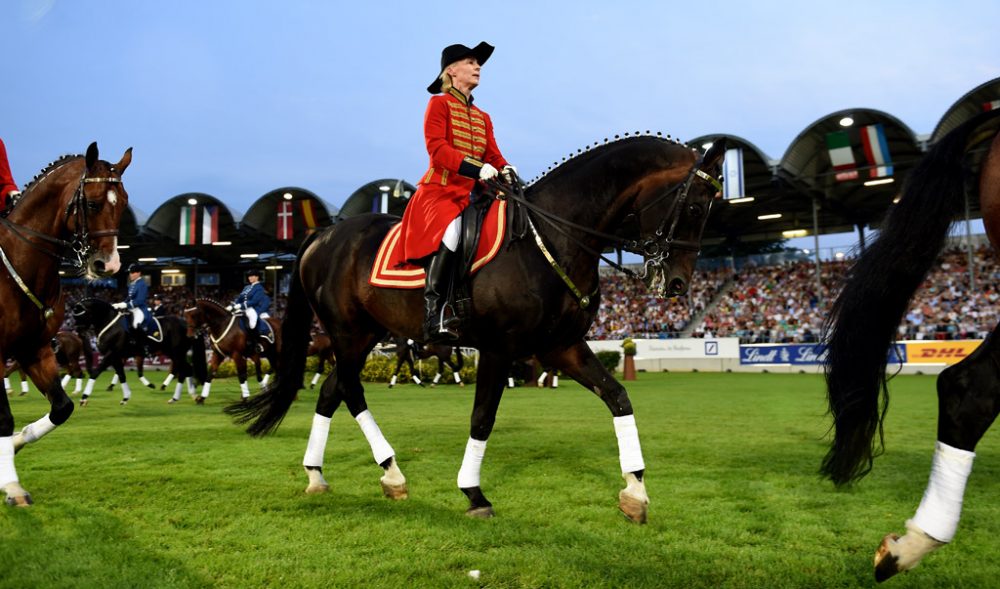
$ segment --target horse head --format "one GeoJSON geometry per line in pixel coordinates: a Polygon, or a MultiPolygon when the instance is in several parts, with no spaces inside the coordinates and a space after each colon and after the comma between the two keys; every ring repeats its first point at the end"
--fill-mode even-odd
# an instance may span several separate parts
{"type": "Polygon", "coordinates": [[[228,321],[230,313],[226,311],[224,306],[217,302],[209,299],[196,299],[191,306],[184,309],[183,314],[187,327],[188,337],[195,337],[197,331],[202,327],[206,327],[211,331],[217,331],[224,327],[221,322],[228,321]]]}
{"type": "MultiPolygon", "coordinates": [[[[46,240],[71,251],[68,261],[79,268],[81,274],[90,279],[115,274],[121,267],[117,240],[119,223],[128,203],[128,195],[122,184],[121,176],[131,161],[131,148],[127,149],[118,163],[113,164],[100,160],[96,143],[91,143],[84,157],[76,156],[65,157],[52,164],[26,188],[24,194],[10,216],[12,222],[44,236],[46,240]]],[[[48,253],[59,258],[58,253],[48,253]]]]}
{"type": "Polygon", "coordinates": [[[71,312],[77,327],[92,328],[97,328],[111,320],[112,316],[115,312],[112,306],[105,301],[95,298],[85,298],[75,303],[72,307],[71,312]]]}

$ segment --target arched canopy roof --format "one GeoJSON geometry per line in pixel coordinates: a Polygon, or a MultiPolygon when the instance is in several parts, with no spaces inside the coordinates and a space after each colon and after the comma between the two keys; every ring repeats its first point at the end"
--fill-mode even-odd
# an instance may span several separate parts
{"type": "Polygon", "coordinates": [[[1000,108],[1000,78],[989,81],[977,87],[964,95],[949,108],[936,126],[930,138],[931,143],[936,142],[950,131],[965,121],[986,110],[1000,108]]]}
{"type": "Polygon", "coordinates": [[[337,221],[360,214],[374,212],[381,212],[401,216],[409,199],[416,190],[415,186],[401,179],[386,178],[367,183],[355,191],[346,201],[335,220],[337,221]]]}
{"type": "Polygon", "coordinates": [[[176,242],[179,234],[181,213],[182,207],[193,205],[198,207],[198,215],[195,223],[199,226],[196,236],[198,242],[202,241],[202,235],[200,229],[204,205],[219,207],[218,221],[219,241],[231,240],[237,237],[236,215],[219,199],[211,195],[198,192],[189,192],[172,197],[155,210],[144,227],[144,232],[149,232],[156,236],[176,242]]]}
{"type": "Polygon", "coordinates": [[[278,217],[283,202],[291,202],[291,217],[294,239],[298,244],[309,231],[330,225],[337,209],[323,200],[314,193],[306,189],[297,187],[284,187],[270,191],[254,202],[241,221],[240,228],[245,235],[256,234],[268,240],[277,240],[278,217]]]}

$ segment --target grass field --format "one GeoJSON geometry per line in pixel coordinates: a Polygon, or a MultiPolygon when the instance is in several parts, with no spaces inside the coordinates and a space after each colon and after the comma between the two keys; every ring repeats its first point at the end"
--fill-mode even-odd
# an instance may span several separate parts
{"type": "MultiPolygon", "coordinates": [[[[69,423],[17,455],[18,475],[37,503],[29,509],[0,508],[0,587],[702,587],[872,587],[871,557],[884,533],[900,532],[921,498],[933,449],[936,413],[933,377],[910,376],[894,379],[887,431],[888,448],[870,476],[852,490],[838,491],[816,476],[827,426],[821,378],[815,375],[645,374],[629,384],[647,466],[650,518],[648,526],[630,525],[617,512],[617,491],[622,488],[611,416],[597,398],[568,379],[559,390],[515,389],[506,393],[482,470],[483,489],[495,505],[497,517],[483,522],[463,516],[467,501],[454,485],[467,437],[472,388],[366,385],[368,402],[409,480],[411,499],[395,503],[381,497],[377,468],[358,427],[343,408],[334,417],[324,471],[333,489],[326,495],[304,496],[306,478],[300,466],[317,392],[306,390],[275,437],[251,440],[221,413],[222,405],[239,397],[236,381],[217,381],[207,406],[196,406],[185,396],[177,406],[167,406],[168,393],[135,388],[131,404],[119,408],[120,393],[96,392],[89,407],[77,409],[69,423]],[[477,581],[467,575],[473,568],[482,572],[477,581]]],[[[1000,542],[1000,445],[992,432],[984,438],[966,496],[966,508],[955,542],[927,558],[914,572],[889,580],[886,587],[996,587],[1000,576],[996,555],[1000,542]]],[[[36,394],[10,398],[18,428],[44,414],[48,405],[36,394]]]]}

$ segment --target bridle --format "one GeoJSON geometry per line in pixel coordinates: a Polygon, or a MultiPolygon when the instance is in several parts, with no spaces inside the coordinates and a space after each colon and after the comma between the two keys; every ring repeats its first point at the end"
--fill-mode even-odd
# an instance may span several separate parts
{"type": "MultiPolygon", "coordinates": [[[[643,213],[679,191],[679,195],[674,201],[670,210],[653,233],[642,239],[628,239],[602,232],[568,220],[526,200],[524,193],[524,185],[514,173],[509,184],[495,181],[490,183],[498,198],[510,200],[546,222],[582,249],[604,261],[617,270],[631,277],[645,280],[656,267],[663,267],[674,250],[699,251],[701,237],[713,202],[709,199],[708,208],[703,215],[696,241],[675,240],[674,236],[691,189],[696,179],[707,182],[718,191],[722,190],[721,182],[699,168],[704,159],[700,157],[693,164],[684,181],[668,188],[637,211],[625,217],[640,217],[643,213]],[[642,271],[638,273],[611,260],[602,253],[593,249],[566,229],[571,228],[609,242],[619,249],[643,256],[645,261],[642,271]]],[[[553,268],[585,309],[598,291],[588,295],[581,292],[547,249],[530,216],[526,215],[528,225],[540,250],[553,268]]]]}
{"type": "MultiPolygon", "coordinates": [[[[95,248],[90,243],[91,239],[119,235],[118,228],[90,232],[87,205],[91,202],[84,194],[85,185],[101,183],[122,184],[121,177],[87,177],[85,170],[66,208],[64,223],[68,226],[70,220],[75,214],[76,226],[72,239],[68,241],[15,224],[5,217],[0,217],[0,223],[32,248],[69,265],[82,274],[88,261],[95,248]],[[29,239],[36,238],[58,246],[55,250],[42,247],[29,239]],[[72,253],[68,255],[62,253],[68,250],[72,253]]],[[[112,166],[111,173],[116,172],[112,166]]],[[[8,265],[8,271],[13,269],[8,265]]]]}

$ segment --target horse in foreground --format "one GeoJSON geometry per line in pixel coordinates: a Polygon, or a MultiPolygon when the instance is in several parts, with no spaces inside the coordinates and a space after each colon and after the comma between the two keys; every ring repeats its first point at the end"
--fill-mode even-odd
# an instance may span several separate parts
{"type": "MultiPolygon", "coordinates": [[[[717,179],[726,141],[717,141],[703,159],[689,147],[653,136],[636,136],[591,148],[557,167],[520,194],[516,184],[506,186],[503,196],[522,218],[526,238],[514,238],[499,249],[496,257],[471,277],[471,301],[468,322],[457,345],[480,349],[480,355],[469,437],[457,484],[469,501],[469,516],[490,517],[494,512],[480,485],[480,469],[512,360],[536,354],[598,395],[610,409],[619,443],[619,459],[626,487],[619,495],[619,506],[632,521],[646,521],[648,500],[643,479],[645,469],[632,407],[627,393],[591,352],[584,338],[597,313],[600,299],[598,269],[601,252],[614,245],[645,255],[645,279],[661,292],[676,297],[687,290],[700,246],[701,235],[719,184],[717,179]]],[[[321,473],[332,413],[344,402],[371,446],[375,462],[383,468],[382,491],[391,498],[406,498],[408,491],[393,448],[384,437],[366,404],[360,374],[370,351],[389,331],[415,340],[422,338],[423,291],[373,287],[368,280],[380,244],[399,218],[371,213],[350,218],[308,238],[301,248],[292,275],[287,314],[282,324],[283,346],[277,379],[259,394],[226,409],[255,436],[272,432],[280,423],[302,385],[306,349],[314,311],[334,343],[338,369],[322,384],[303,464],[309,479],[308,493],[329,489],[321,473]]]]}
{"type": "MultiPolygon", "coordinates": [[[[834,305],[828,324],[826,374],[830,411],[834,420],[834,439],[821,471],[839,486],[859,479],[871,470],[873,460],[883,449],[882,423],[888,407],[887,352],[913,296],[944,245],[950,225],[965,207],[965,173],[962,167],[970,144],[990,143],[979,177],[980,202],[986,233],[994,248],[1000,247],[1000,143],[998,110],[978,116],[955,129],[935,144],[909,176],[900,200],[884,221],[878,239],[859,257],[834,305]]],[[[957,528],[967,479],[971,472],[975,448],[1000,411],[1000,344],[996,328],[981,346],[961,362],[944,370],[937,379],[939,410],[937,438],[929,483],[914,517],[906,522],[905,536],[886,535],[875,555],[875,575],[878,582],[916,566],[925,555],[952,540],[957,528]]]]}
{"type": "Polygon", "coordinates": [[[0,217],[0,366],[9,358],[18,361],[36,386],[50,402],[50,412],[26,426],[15,435],[13,415],[6,395],[0,395],[0,487],[5,491],[7,504],[26,506],[32,503],[30,495],[21,485],[14,465],[14,454],[28,444],[35,442],[65,422],[72,414],[73,404],[60,382],[58,364],[50,341],[63,321],[65,309],[59,274],[60,263],[67,262],[88,278],[112,275],[120,269],[117,241],[119,221],[128,204],[128,196],[120,179],[131,161],[130,148],[116,165],[100,160],[96,143],[92,143],[84,156],[66,156],[51,164],[26,186],[19,200],[6,217],[0,217]]]}

